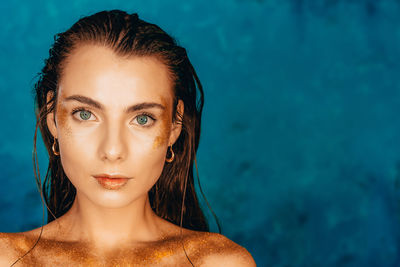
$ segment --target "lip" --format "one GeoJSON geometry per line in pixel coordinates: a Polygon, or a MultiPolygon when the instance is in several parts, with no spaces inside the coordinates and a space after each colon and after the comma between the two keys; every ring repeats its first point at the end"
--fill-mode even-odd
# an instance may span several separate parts
{"type": "Polygon", "coordinates": [[[95,178],[107,178],[116,179],[120,178],[129,179],[129,177],[123,175],[117,174],[110,174],[102,173],[100,174],[94,175],[95,178]]]}
{"type": "Polygon", "coordinates": [[[117,175],[103,174],[100,174],[92,176],[97,179],[97,181],[103,188],[111,190],[115,190],[119,189],[125,185],[127,185],[126,184],[130,178],[127,177],[123,175],[117,175]]]}

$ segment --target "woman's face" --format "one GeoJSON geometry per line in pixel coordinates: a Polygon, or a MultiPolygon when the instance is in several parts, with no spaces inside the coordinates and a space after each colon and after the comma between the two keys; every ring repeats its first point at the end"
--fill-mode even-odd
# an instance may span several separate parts
{"type": "MultiPolygon", "coordinates": [[[[86,197],[94,203],[106,207],[117,207],[124,206],[141,197],[147,197],[147,193],[159,177],[164,166],[168,146],[174,143],[180,134],[181,126],[172,122],[172,106],[173,102],[172,85],[165,65],[153,57],[138,57],[122,58],[112,52],[109,48],[91,45],[81,45],[67,59],[59,84],[56,117],[56,124],[54,124],[52,112],[47,118],[47,123],[52,135],[58,139],[61,162],[65,172],[80,196],[86,197]],[[114,187],[108,184],[102,184],[94,176],[99,174],[122,175],[131,178],[121,187],[114,187]]],[[[179,100],[178,109],[183,115],[183,102],[179,100]]]]}

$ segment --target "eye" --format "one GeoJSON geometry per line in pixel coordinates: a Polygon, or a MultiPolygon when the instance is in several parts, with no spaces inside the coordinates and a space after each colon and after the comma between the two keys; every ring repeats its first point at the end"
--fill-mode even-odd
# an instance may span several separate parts
{"type": "Polygon", "coordinates": [[[82,118],[77,120],[84,121],[88,121],[92,114],[89,110],[82,108],[77,108],[72,111],[72,115],[75,115],[75,113],[79,113],[79,117],[82,118]]]}
{"type": "Polygon", "coordinates": [[[145,127],[150,127],[153,123],[154,125],[155,120],[151,115],[143,113],[143,114],[138,115],[134,120],[136,120],[138,124],[145,127]]]}

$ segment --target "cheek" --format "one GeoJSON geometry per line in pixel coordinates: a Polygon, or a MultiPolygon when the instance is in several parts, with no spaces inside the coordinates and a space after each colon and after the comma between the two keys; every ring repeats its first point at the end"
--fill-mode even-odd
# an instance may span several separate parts
{"type": "Polygon", "coordinates": [[[80,151],[74,151],[74,148],[70,147],[71,146],[66,146],[62,151],[62,153],[60,153],[61,157],[61,164],[65,173],[71,182],[76,188],[80,188],[79,184],[82,184],[82,179],[79,178],[85,171],[87,167],[87,161],[85,162],[84,158],[82,157],[73,156],[79,154],[80,151]]]}
{"type": "Polygon", "coordinates": [[[132,170],[139,179],[143,179],[143,181],[146,185],[146,192],[153,186],[160,176],[164,167],[165,163],[165,154],[161,148],[156,152],[152,149],[147,151],[149,152],[142,155],[142,157],[135,162],[139,164],[132,163],[134,164],[134,169],[132,170]]]}
{"type": "Polygon", "coordinates": [[[93,158],[93,154],[94,150],[90,148],[94,145],[93,135],[87,130],[78,127],[71,121],[72,119],[70,114],[68,110],[64,107],[60,105],[57,110],[57,127],[59,139],[59,147],[61,159],[63,166],[69,166],[67,165],[76,166],[82,165],[88,163],[87,158],[93,158]]]}

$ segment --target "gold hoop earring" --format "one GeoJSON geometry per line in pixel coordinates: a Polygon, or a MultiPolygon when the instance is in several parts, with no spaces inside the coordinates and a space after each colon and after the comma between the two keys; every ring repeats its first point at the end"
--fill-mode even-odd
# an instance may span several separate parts
{"type": "Polygon", "coordinates": [[[56,138],[54,138],[54,142],[53,143],[52,148],[54,155],[58,156],[59,154],[60,156],[59,152],[56,152],[55,150],[56,138]]]}
{"type": "Polygon", "coordinates": [[[172,149],[172,145],[168,146],[170,147],[171,153],[171,157],[170,158],[166,158],[165,161],[170,163],[171,162],[174,160],[175,155],[172,149]]]}

